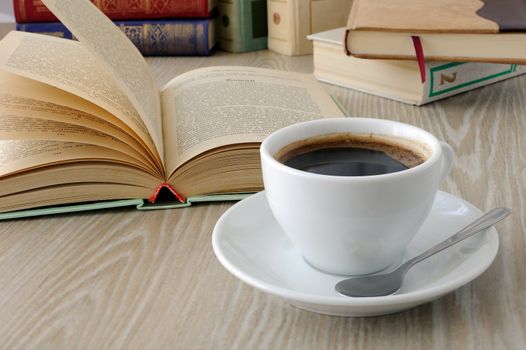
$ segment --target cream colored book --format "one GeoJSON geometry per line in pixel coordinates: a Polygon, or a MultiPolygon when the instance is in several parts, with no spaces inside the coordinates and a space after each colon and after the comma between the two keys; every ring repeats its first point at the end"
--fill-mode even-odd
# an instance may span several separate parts
{"type": "Polygon", "coordinates": [[[367,59],[356,58],[345,54],[343,43],[346,29],[342,27],[337,29],[314,34],[309,36],[314,46],[314,75],[321,81],[416,105],[421,105],[519,75],[526,72],[525,67],[512,64],[506,64],[450,62],[426,62],[425,66],[426,78],[423,84],[418,65],[416,61],[367,59]]]}
{"type": "Polygon", "coordinates": [[[88,0],[43,0],[47,7],[63,22],[79,41],[74,41],[24,32],[11,32],[0,43],[0,212],[80,202],[147,198],[154,202],[161,190],[182,202],[190,198],[212,195],[251,192],[262,189],[258,145],[269,132],[296,122],[328,116],[344,116],[336,104],[312,75],[244,67],[213,67],[198,69],[177,76],[161,89],[157,86],[146,62],[126,36],[88,0]]]}
{"type": "Polygon", "coordinates": [[[303,55],[312,53],[312,43],[307,39],[307,35],[314,33],[344,26],[351,6],[352,0],[267,0],[268,7],[267,11],[268,17],[268,45],[269,49],[282,54],[289,55],[303,55]]]}

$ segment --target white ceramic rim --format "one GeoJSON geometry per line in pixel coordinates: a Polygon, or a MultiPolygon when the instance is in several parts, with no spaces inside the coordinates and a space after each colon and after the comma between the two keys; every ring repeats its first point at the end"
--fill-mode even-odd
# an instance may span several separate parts
{"type": "Polygon", "coordinates": [[[280,171],[302,177],[315,179],[319,181],[344,182],[351,182],[355,183],[376,181],[393,180],[398,178],[416,175],[426,171],[430,167],[438,160],[442,153],[442,149],[440,141],[432,134],[424,130],[412,125],[390,120],[372,118],[350,117],[338,117],[336,118],[326,118],[302,122],[287,126],[272,133],[264,139],[260,147],[260,154],[262,162],[264,162],[280,171]],[[361,122],[370,122],[374,124],[387,124],[412,130],[428,138],[430,142],[426,142],[432,149],[432,154],[426,161],[414,167],[397,172],[377,175],[359,176],[344,176],[328,175],[312,173],[296,169],[285,165],[274,158],[274,154],[270,153],[269,146],[275,139],[295,129],[306,127],[308,125],[314,128],[318,125],[334,122],[334,121],[346,123],[361,122]]]}
{"type": "MultiPolygon", "coordinates": [[[[224,255],[219,247],[222,233],[225,222],[234,210],[239,206],[243,205],[243,201],[248,200],[257,200],[257,196],[265,196],[265,192],[259,192],[236,204],[227,210],[221,217],[214,228],[212,236],[212,244],[214,253],[222,265],[231,273],[244,282],[258,289],[271,294],[294,301],[325,305],[356,306],[376,306],[391,305],[430,299],[434,297],[443,295],[452,291],[475,279],[485,271],[491,264],[494,260],[497,254],[499,245],[497,230],[493,227],[485,233],[488,238],[488,243],[490,250],[486,260],[468,273],[441,285],[426,289],[402,294],[397,294],[381,297],[365,297],[357,298],[336,296],[332,297],[315,296],[305,293],[294,291],[263,282],[245,273],[232,264],[224,255]]],[[[446,192],[438,191],[443,195],[451,198],[462,203],[482,216],[482,211],[470,203],[460,198],[446,192]]]]}

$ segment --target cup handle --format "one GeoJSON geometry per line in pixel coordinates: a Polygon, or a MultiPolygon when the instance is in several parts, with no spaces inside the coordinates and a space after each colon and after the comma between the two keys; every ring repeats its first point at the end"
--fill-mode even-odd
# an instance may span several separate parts
{"type": "Polygon", "coordinates": [[[442,165],[440,177],[440,182],[443,182],[448,175],[453,165],[454,155],[454,153],[452,147],[448,144],[444,142],[440,142],[440,143],[442,150],[442,165]]]}

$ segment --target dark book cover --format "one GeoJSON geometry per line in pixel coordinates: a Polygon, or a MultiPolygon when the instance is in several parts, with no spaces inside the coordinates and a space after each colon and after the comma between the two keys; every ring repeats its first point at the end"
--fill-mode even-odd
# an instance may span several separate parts
{"type": "MultiPolygon", "coordinates": [[[[116,21],[114,22],[126,35],[130,39],[143,55],[148,56],[184,56],[188,55],[203,56],[211,55],[215,42],[214,30],[215,22],[213,19],[176,19],[174,20],[125,21],[116,21]]],[[[43,23],[21,23],[17,24],[17,30],[22,31],[51,35],[70,39],[74,39],[72,34],[61,22],[47,22],[43,23]]]]}

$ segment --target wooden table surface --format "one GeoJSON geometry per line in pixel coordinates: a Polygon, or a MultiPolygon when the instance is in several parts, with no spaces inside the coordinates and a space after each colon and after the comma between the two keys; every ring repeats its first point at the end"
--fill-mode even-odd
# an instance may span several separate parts
{"type": "MultiPolygon", "coordinates": [[[[352,116],[382,117],[413,124],[429,131],[452,146],[457,156],[451,175],[441,188],[467,200],[483,210],[502,205],[512,208],[513,216],[498,224],[500,243],[499,253],[491,267],[476,280],[433,302],[402,312],[386,316],[367,318],[331,317],[304,311],[246,285],[227,272],[216,260],[211,247],[211,234],[216,220],[233,204],[225,203],[198,205],[187,209],[144,212],[127,209],[82,213],[0,222],[0,348],[81,349],[391,349],[520,349],[526,347],[526,216],[526,75],[421,107],[415,107],[358,92],[325,85],[343,104],[352,116]]],[[[160,86],[179,74],[198,67],[216,65],[245,65],[305,72],[312,72],[312,56],[288,57],[265,51],[236,55],[218,53],[209,58],[153,58],[147,59],[160,86]]]]}

